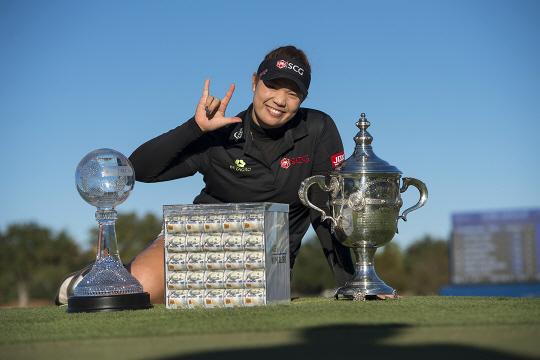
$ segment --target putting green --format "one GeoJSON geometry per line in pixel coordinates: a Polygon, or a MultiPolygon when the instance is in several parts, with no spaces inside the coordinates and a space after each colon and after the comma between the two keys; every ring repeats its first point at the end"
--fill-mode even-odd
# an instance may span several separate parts
{"type": "Polygon", "coordinates": [[[3,359],[69,359],[157,359],[239,359],[302,358],[388,356],[403,358],[420,358],[455,359],[459,357],[482,359],[540,359],[540,299],[425,296],[393,300],[360,302],[340,300],[302,298],[285,305],[247,308],[168,310],[161,304],[149,310],[102,313],[67,314],[64,308],[50,307],[0,310],[0,353],[3,359]]]}

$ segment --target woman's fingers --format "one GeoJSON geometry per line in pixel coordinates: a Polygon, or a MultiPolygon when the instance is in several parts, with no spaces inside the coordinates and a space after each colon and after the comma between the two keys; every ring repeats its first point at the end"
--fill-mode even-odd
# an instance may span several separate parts
{"type": "Polygon", "coordinates": [[[235,89],[235,84],[231,85],[222,100],[211,95],[209,95],[209,86],[210,80],[206,79],[204,86],[203,93],[196,110],[195,119],[202,131],[213,131],[231,123],[241,122],[241,119],[236,117],[229,118],[225,117],[225,111],[235,89]]]}
{"type": "Polygon", "coordinates": [[[209,88],[210,80],[208,77],[205,81],[204,87],[203,89],[203,93],[202,97],[204,98],[208,96],[209,92],[209,88]]]}
{"type": "Polygon", "coordinates": [[[225,113],[226,108],[234,92],[235,86],[234,82],[229,88],[221,103],[221,105],[219,109],[221,112],[225,113]]]}
{"type": "Polygon", "coordinates": [[[221,101],[221,100],[210,95],[209,95],[207,99],[205,108],[207,116],[207,117],[211,117],[212,114],[220,107],[221,101]]]}
{"type": "Polygon", "coordinates": [[[209,107],[214,99],[214,97],[212,95],[208,95],[205,102],[205,108],[209,107]]]}

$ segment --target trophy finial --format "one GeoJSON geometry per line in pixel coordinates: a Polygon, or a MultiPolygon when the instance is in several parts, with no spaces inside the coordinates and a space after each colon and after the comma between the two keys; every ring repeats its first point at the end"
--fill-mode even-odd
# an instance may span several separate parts
{"type": "Polygon", "coordinates": [[[361,113],[361,118],[357,123],[356,121],[356,125],[360,130],[354,138],[355,142],[358,146],[369,146],[373,140],[373,138],[366,129],[370,126],[370,122],[366,120],[366,115],[365,113],[361,113]]]}

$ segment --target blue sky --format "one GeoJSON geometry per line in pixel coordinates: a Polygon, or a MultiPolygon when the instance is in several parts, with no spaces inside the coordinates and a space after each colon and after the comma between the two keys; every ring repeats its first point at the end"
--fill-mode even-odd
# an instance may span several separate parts
{"type": "MultiPolygon", "coordinates": [[[[309,96],[303,105],[325,111],[334,118],[342,137],[347,158],[353,153],[356,122],[363,111],[368,116],[375,154],[399,168],[405,176],[421,179],[429,189],[429,200],[423,208],[410,214],[393,241],[404,247],[426,234],[447,239],[451,231],[451,215],[455,213],[540,207],[540,137],[540,1],[293,1],[272,3],[251,1],[52,1],[2,0],[0,4],[0,165],[3,170],[0,180],[0,229],[4,231],[9,224],[35,221],[56,231],[65,230],[83,244],[88,241],[88,231],[96,226],[93,209],[77,193],[74,180],[76,166],[87,153],[100,148],[109,147],[128,155],[140,144],[183,123],[193,115],[206,78],[211,78],[210,92],[221,98],[232,82],[237,86],[227,112],[231,116],[245,109],[251,101],[251,76],[268,50],[283,45],[293,44],[305,50],[313,68],[309,96]]],[[[203,186],[201,175],[161,184],[136,184],[132,196],[117,208],[118,212],[161,213],[163,205],[190,203],[203,186]]],[[[404,209],[415,204],[419,196],[413,187],[404,194],[404,209]]]]}

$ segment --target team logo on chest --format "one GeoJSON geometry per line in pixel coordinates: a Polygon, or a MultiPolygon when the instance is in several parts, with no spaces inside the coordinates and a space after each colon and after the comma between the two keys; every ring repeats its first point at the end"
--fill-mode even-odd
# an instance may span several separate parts
{"type": "Polygon", "coordinates": [[[246,167],[246,165],[245,161],[240,159],[236,159],[234,163],[236,165],[231,165],[228,167],[232,170],[239,172],[247,172],[251,171],[251,167],[246,167]]]}
{"type": "Polygon", "coordinates": [[[281,167],[285,169],[286,169],[293,165],[304,163],[306,163],[310,161],[308,155],[303,155],[305,156],[287,158],[283,158],[281,161],[281,167]]]}

